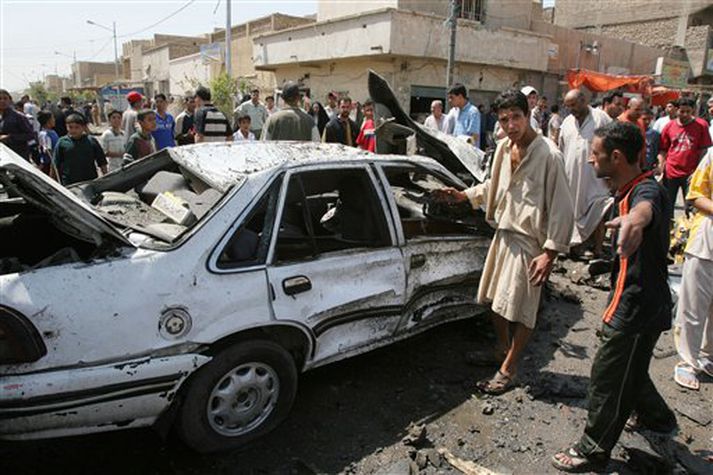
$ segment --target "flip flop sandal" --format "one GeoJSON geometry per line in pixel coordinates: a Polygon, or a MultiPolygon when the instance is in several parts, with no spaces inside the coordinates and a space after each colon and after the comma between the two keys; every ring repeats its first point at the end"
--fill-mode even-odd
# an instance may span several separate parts
{"type": "Polygon", "coordinates": [[[516,384],[514,376],[510,377],[498,370],[492,378],[479,381],[475,386],[482,392],[492,395],[500,395],[515,387],[516,384]]]}
{"type": "Polygon", "coordinates": [[[709,377],[713,377],[713,361],[707,358],[702,358],[697,361],[702,372],[709,376],[709,377]]]}
{"type": "Polygon", "coordinates": [[[557,469],[564,472],[573,473],[588,472],[603,468],[607,465],[609,457],[603,454],[594,456],[586,456],[582,454],[574,447],[571,447],[554,455],[551,460],[552,465],[557,469]],[[570,463],[566,463],[557,458],[557,455],[563,455],[570,459],[570,463]]]}
{"type": "Polygon", "coordinates": [[[688,364],[682,362],[677,364],[676,365],[674,371],[674,380],[679,386],[693,390],[699,390],[700,386],[700,383],[694,369],[688,364]]]}

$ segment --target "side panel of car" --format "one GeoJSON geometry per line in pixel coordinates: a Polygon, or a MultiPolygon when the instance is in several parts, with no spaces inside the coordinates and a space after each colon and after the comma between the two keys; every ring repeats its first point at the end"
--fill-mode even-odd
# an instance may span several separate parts
{"type": "Polygon", "coordinates": [[[379,194],[375,176],[368,167],[345,164],[294,170],[286,177],[271,253],[271,264],[268,269],[268,277],[274,292],[272,306],[276,319],[291,319],[306,323],[317,337],[317,347],[311,365],[358,348],[391,337],[402,314],[404,301],[405,276],[402,253],[394,244],[393,228],[386,216],[383,199],[379,194]]]}
{"type": "Polygon", "coordinates": [[[429,191],[435,188],[463,186],[455,178],[440,170],[395,163],[377,165],[377,172],[384,186],[404,257],[407,278],[406,295],[407,303],[397,333],[404,334],[423,326],[428,327],[447,319],[470,316],[481,311],[475,300],[478,282],[489,244],[489,240],[462,223],[459,219],[451,218],[429,209],[429,191]]]}

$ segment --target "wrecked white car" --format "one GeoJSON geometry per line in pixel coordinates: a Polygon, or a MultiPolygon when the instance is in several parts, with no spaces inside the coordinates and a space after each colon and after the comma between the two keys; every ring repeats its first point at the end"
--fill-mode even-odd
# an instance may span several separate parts
{"type": "Polygon", "coordinates": [[[240,144],[202,144],[165,150],[95,180],[64,189],[0,144],[0,259],[0,438],[18,440],[79,434],[141,426],[173,427],[193,449],[208,451],[239,446],[271,430],[288,414],[296,392],[298,373],[388,344],[441,323],[479,313],[474,296],[490,238],[481,214],[468,212],[461,217],[429,201],[429,190],[446,186],[463,188],[466,184],[433,158],[371,154],[342,146],[299,143],[256,142],[240,144]]]}

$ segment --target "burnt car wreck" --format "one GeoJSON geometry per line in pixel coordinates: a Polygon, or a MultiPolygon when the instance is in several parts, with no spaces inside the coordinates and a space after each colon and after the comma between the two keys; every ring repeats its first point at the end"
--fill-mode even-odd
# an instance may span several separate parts
{"type": "Polygon", "coordinates": [[[429,198],[430,191],[446,187],[462,188],[484,177],[481,155],[434,135],[407,119],[384,80],[372,74],[369,82],[383,122],[377,155],[337,145],[279,142],[192,145],[165,150],[95,180],[63,188],[0,144],[0,367],[0,438],[17,440],[70,435],[158,424],[173,428],[194,450],[209,451],[240,446],[274,429],[290,412],[300,372],[380,347],[451,320],[470,317],[483,311],[474,300],[491,233],[480,212],[440,207],[429,198]],[[407,139],[431,158],[398,154],[407,139]]]}

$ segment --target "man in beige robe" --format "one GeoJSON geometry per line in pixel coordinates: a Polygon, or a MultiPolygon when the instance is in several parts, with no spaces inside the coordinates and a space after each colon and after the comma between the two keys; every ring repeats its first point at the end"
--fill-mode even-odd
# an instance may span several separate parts
{"type": "Polygon", "coordinates": [[[614,199],[604,180],[596,176],[594,169],[587,161],[591,153],[591,145],[594,135],[594,131],[612,121],[608,114],[601,110],[591,108],[588,104],[585,96],[579,89],[573,89],[566,94],[564,103],[571,113],[563,122],[559,140],[559,146],[564,156],[565,172],[573,201],[575,222],[571,246],[579,246],[592,237],[593,253],[594,257],[602,257],[602,248],[605,232],[603,220],[614,199]]]}
{"type": "Polygon", "coordinates": [[[474,209],[484,205],[487,219],[496,229],[486,260],[478,291],[477,302],[491,305],[494,314],[493,321],[498,339],[497,353],[502,362],[498,371],[493,378],[479,382],[478,386],[482,391],[492,394],[501,394],[513,386],[517,363],[535,326],[542,285],[548,278],[557,254],[568,251],[574,222],[572,203],[564,170],[562,155],[553,142],[534,131],[529,123],[527,98],[519,91],[512,90],[502,93],[496,100],[498,121],[508,136],[499,142],[495,155],[490,179],[484,183],[463,191],[447,189],[433,194],[436,200],[454,203],[469,201],[474,209]]]}

